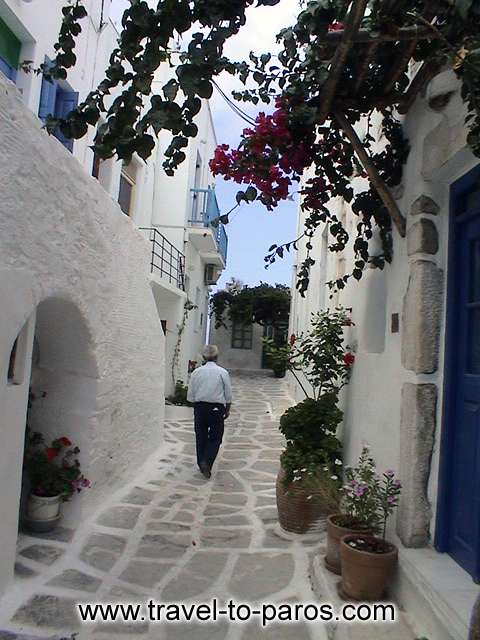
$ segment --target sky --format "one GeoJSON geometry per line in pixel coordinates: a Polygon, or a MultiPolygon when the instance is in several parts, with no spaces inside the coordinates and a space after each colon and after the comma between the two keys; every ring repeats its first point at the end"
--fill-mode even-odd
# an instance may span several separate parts
{"type": "MultiPolygon", "coordinates": [[[[295,239],[297,202],[294,194],[292,201],[286,201],[270,213],[261,203],[240,206],[230,218],[230,222],[226,228],[229,239],[227,267],[218,283],[220,289],[234,276],[245,284],[253,286],[261,282],[291,284],[292,256],[288,254],[266,270],[264,259],[270,245],[295,239]]],[[[281,0],[280,4],[272,7],[252,7],[247,12],[247,23],[236,36],[229,41],[224,52],[233,60],[246,60],[251,50],[258,54],[267,52],[274,53],[279,49],[274,36],[284,27],[294,23],[299,4],[298,0],[281,0]]],[[[216,91],[210,100],[218,143],[225,143],[234,148],[238,145],[243,128],[249,126],[235,114],[216,91]]],[[[225,213],[234,206],[236,193],[242,187],[232,182],[225,181],[219,177],[217,181],[216,192],[221,211],[225,213]]],[[[228,96],[234,88],[241,90],[242,86],[238,80],[224,73],[218,80],[218,84],[228,96]]],[[[129,4],[127,0],[112,0],[112,18],[117,24],[124,10],[129,4]]],[[[269,109],[265,105],[256,107],[241,102],[242,109],[255,116],[259,111],[269,109]]]]}

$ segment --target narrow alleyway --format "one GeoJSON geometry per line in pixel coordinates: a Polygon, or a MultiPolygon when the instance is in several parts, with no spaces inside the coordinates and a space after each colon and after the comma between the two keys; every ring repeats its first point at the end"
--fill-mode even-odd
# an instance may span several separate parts
{"type": "Polygon", "coordinates": [[[206,482],[195,467],[193,427],[191,423],[166,423],[166,444],[139,473],[135,483],[125,488],[76,533],[65,528],[45,539],[23,537],[20,544],[16,583],[6,599],[2,611],[1,628],[13,631],[12,635],[0,632],[0,639],[51,637],[60,638],[77,630],[79,640],[86,638],[110,639],[121,637],[135,638],[215,640],[244,640],[258,637],[275,639],[322,640],[327,637],[323,626],[287,625],[261,630],[254,624],[172,624],[168,626],[153,624],[82,626],[76,621],[75,602],[147,602],[150,597],[160,602],[208,602],[215,597],[227,602],[230,597],[237,602],[290,602],[315,600],[308,579],[309,563],[320,542],[289,540],[277,535],[277,513],[275,503],[275,483],[282,443],[278,428],[278,417],[290,403],[285,381],[265,376],[243,375],[234,377],[234,407],[227,423],[224,443],[211,480],[206,482]]]}

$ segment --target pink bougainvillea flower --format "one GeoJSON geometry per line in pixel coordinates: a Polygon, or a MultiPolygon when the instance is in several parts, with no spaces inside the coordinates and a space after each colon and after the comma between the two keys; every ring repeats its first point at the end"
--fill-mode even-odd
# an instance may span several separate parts
{"type": "Polygon", "coordinates": [[[344,24],[340,22],[335,22],[328,25],[328,31],[331,32],[342,30],[344,29],[344,24]]]}
{"type": "Polygon", "coordinates": [[[347,366],[351,366],[354,364],[355,360],[355,356],[351,353],[346,353],[343,358],[344,362],[347,366]]]}

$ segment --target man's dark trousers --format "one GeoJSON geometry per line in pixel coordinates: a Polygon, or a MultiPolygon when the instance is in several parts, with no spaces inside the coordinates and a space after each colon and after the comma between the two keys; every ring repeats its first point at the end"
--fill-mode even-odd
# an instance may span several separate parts
{"type": "Polygon", "coordinates": [[[199,467],[204,464],[211,468],[217,456],[222,441],[224,430],[224,423],[225,407],[223,404],[202,402],[197,402],[194,406],[194,419],[196,439],[197,462],[199,467]]]}

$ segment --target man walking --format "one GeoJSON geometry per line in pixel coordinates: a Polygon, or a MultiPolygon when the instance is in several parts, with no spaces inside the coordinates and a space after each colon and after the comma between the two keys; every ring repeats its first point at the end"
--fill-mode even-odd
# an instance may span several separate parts
{"type": "Polygon", "coordinates": [[[224,430],[224,420],[229,417],[232,399],[232,393],[230,379],[228,372],[216,364],[218,356],[218,348],[213,345],[206,345],[203,351],[204,365],[198,368],[192,373],[189,385],[187,398],[189,402],[194,403],[194,417],[196,441],[197,462],[201,472],[207,478],[211,478],[211,468],[217,456],[222,441],[224,430]]]}

